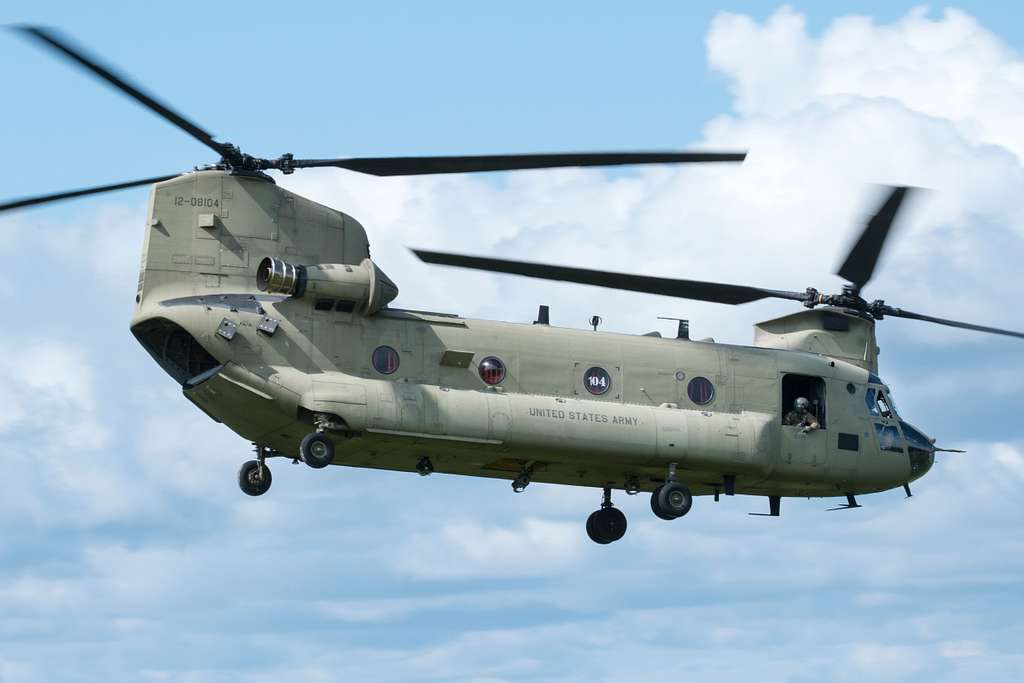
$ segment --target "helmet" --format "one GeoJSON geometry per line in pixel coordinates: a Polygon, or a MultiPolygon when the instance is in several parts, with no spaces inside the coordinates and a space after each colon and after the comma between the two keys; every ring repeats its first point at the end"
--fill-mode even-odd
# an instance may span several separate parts
{"type": "Polygon", "coordinates": [[[803,397],[798,397],[794,402],[794,409],[801,412],[805,412],[809,410],[810,403],[807,398],[803,397]]]}

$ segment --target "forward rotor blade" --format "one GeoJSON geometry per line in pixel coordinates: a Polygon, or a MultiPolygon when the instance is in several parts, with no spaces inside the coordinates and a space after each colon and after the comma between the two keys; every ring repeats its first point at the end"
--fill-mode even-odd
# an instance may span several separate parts
{"type": "Polygon", "coordinates": [[[328,159],[297,159],[288,164],[295,168],[324,167],[336,167],[378,176],[396,176],[461,173],[571,167],[606,166],[646,164],[725,162],[742,162],[747,153],[693,152],[628,152],[624,153],[573,153],[461,156],[440,156],[328,159]]]}
{"type": "Polygon", "coordinates": [[[569,267],[412,249],[413,253],[426,263],[518,275],[542,279],[568,282],[675,297],[735,305],[772,297],[802,301],[807,297],[805,293],[773,290],[737,285],[626,274],[569,267]]]}
{"type": "Polygon", "coordinates": [[[883,313],[888,316],[905,318],[919,320],[947,326],[994,334],[1014,337],[1019,338],[1024,338],[1024,333],[1020,332],[972,324],[963,322],[939,318],[916,313],[897,308],[890,307],[886,306],[883,313]]]}
{"type": "Polygon", "coordinates": [[[0,212],[84,196],[125,189],[151,184],[174,178],[180,174],[173,174],[150,178],[100,186],[44,195],[23,198],[0,204],[0,212]]]}
{"type": "Polygon", "coordinates": [[[911,188],[905,187],[894,187],[881,207],[868,221],[866,226],[839,269],[837,274],[855,285],[858,291],[870,280],[895,218],[901,205],[911,188]]]}
{"type": "Polygon", "coordinates": [[[221,156],[225,153],[224,146],[216,142],[210,134],[139,88],[128,82],[126,78],[115,74],[112,69],[101,64],[96,58],[86,55],[83,49],[73,47],[66,41],[61,39],[52,31],[42,27],[26,25],[12,27],[17,31],[39,42],[82,67],[134,99],[144,106],[187,133],[221,156]]]}

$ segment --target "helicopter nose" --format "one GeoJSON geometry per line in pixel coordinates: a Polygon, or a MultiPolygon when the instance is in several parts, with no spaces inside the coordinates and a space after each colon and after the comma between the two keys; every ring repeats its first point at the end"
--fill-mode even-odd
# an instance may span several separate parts
{"type": "Polygon", "coordinates": [[[921,431],[905,421],[900,422],[909,459],[910,469],[910,479],[916,479],[925,474],[934,465],[935,440],[928,437],[921,431]]]}

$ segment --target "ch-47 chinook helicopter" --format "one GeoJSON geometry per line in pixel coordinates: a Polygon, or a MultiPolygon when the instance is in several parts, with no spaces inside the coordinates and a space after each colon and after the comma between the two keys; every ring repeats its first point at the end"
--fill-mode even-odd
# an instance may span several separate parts
{"type": "Polygon", "coordinates": [[[621,539],[627,519],[611,502],[611,490],[651,491],[651,509],[661,520],[685,516],[695,495],[745,494],[768,497],[770,516],[779,515],[781,497],[847,497],[843,508],[859,507],[855,496],[903,486],[927,473],[934,461],[935,441],[902,419],[878,373],[875,322],[889,315],[1015,337],[1024,334],[923,315],[861,298],[908,188],[894,188],[866,226],[837,273],[850,283],[837,295],[634,275],[426,251],[414,252],[428,263],[622,289],[734,305],[772,297],[799,301],[806,310],[756,324],[753,347],[690,340],[683,321],[676,339],[552,327],[543,305],[534,325],[467,319],[454,315],[391,308],[399,289],[370,258],[365,230],[354,218],[280,188],[265,172],[329,166],[382,176],[629,164],[742,161],[743,153],[625,153],[335,159],[256,158],[222,142],[46,29],[19,26],[18,31],[63,55],[179,127],[217,153],[221,161],[195,171],[18,200],[0,205],[0,211],[152,183],[132,333],[196,406],[254,444],[256,456],[241,467],[238,485],[249,496],[263,495],[272,485],[268,457],[288,457],[320,470],[329,464],[510,479],[517,493],[534,481],[602,488],[602,505],[587,519],[587,533],[598,544],[621,539]]]}

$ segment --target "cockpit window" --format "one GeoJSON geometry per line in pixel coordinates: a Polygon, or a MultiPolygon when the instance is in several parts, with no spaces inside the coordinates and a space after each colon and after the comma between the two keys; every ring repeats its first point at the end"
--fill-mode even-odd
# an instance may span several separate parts
{"type": "Polygon", "coordinates": [[[869,388],[866,393],[866,402],[869,413],[873,416],[887,418],[892,417],[895,412],[887,395],[882,389],[869,388]]]}
{"type": "Polygon", "coordinates": [[[883,418],[887,418],[892,417],[893,412],[884,392],[878,389],[876,397],[877,410],[883,418]]]}
{"type": "Polygon", "coordinates": [[[873,416],[879,416],[878,406],[876,400],[876,390],[872,388],[869,388],[866,393],[866,398],[865,398],[868,411],[873,416]]]}
{"type": "Polygon", "coordinates": [[[891,452],[904,453],[902,440],[896,427],[894,426],[875,423],[875,428],[881,450],[891,452]]]}

